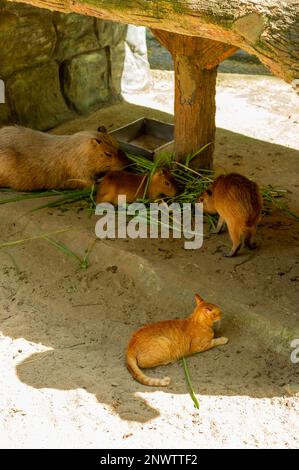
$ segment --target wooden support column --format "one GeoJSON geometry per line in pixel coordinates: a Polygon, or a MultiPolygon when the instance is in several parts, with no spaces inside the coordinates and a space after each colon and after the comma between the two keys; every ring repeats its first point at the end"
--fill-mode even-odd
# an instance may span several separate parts
{"type": "Polygon", "coordinates": [[[192,166],[199,168],[212,168],[215,133],[216,128],[215,123],[216,106],[215,102],[217,67],[220,62],[235,52],[237,48],[230,45],[208,39],[181,35],[160,30],[152,30],[155,36],[171,53],[174,61],[175,83],[175,100],[174,113],[175,135],[175,153],[177,161],[184,160],[187,155],[192,155],[203,146],[210,143],[208,147],[192,160],[192,166]]]}

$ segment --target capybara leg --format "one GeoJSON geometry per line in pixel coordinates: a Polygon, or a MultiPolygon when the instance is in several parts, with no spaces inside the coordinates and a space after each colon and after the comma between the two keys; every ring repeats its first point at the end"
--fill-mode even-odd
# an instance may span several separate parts
{"type": "Polygon", "coordinates": [[[239,229],[234,225],[228,225],[228,229],[231,240],[232,240],[233,244],[231,251],[228,253],[224,253],[224,256],[227,257],[234,257],[238,252],[241,246],[240,233],[239,229]]]}
{"type": "Polygon", "coordinates": [[[257,248],[257,244],[255,243],[253,239],[256,232],[256,228],[250,228],[246,233],[244,239],[244,243],[247,248],[251,250],[255,249],[257,248]]]}
{"type": "Polygon", "coordinates": [[[216,228],[211,230],[210,232],[213,234],[219,234],[221,231],[224,225],[224,220],[223,218],[219,216],[219,217],[218,221],[217,226],[216,228]]]}

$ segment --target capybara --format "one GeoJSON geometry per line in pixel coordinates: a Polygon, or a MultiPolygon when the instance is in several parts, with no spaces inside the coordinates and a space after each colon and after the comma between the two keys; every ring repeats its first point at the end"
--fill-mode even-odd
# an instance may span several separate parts
{"type": "Polygon", "coordinates": [[[146,199],[155,200],[161,194],[172,197],[176,194],[176,185],[168,170],[164,169],[158,169],[150,179],[150,174],[146,173],[142,175],[121,171],[110,172],[106,174],[100,182],[96,198],[96,203],[107,202],[117,205],[119,195],[126,195],[126,202],[130,203],[139,198],[143,198],[145,194],[146,199]]]}
{"type": "Polygon", "coordinates": [[[141,328],[134,333],[130,341],[127,349],[126,358],[127,367],[134,378],[142,384],[152,386],[167,386],[170,382],[170,377],[165,377],[161,379],[148,377],[139,368],[149,368],[167,364],[176,361],[180,358],[213,348],[217,346],[226,344],[228,341],[227,337],[214,338],[213,324],[221,319],[221,312],[218,306],[205,302],[197,293],[195,296],[196,306],[192,314],[184,319],[168,320],[146,325],[141,328]]]}
{"type": "Polygon", "coordinates": [[[82,188],[92,186],[100,173],[123,168],[130,163],[124,153],[120,150],[117,142],[105,132],[89,131],[78,132],[72,135],[54,135],[18,126],[8,126],[0,129],[0,186],[22,191],[29,191],[47,189],[63,189],[82,188]]]}
{"type": "Polygon", "coordinates": [[[243,242],[249,249],[254,249],[256,245],[253,240],[261,215],[262,205],[262,198],[257,184],[244,176],[236,173],[229,174],[220,176],[213,182],[212,186],[208,189],[199,197],[198,202],[202,202],[204,211],[212,214],[219,213],[219,221],[216,229],[212,233],[220,233],[224,221],[227,225],[228,231],[233,244],[231,251],[223,256],[235,256],[239,250],[243,242]]]}

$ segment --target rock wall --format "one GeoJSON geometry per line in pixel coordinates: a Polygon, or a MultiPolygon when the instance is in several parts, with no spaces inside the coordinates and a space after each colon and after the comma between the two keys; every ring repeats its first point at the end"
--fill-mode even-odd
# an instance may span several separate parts
{"type": "Polygon", "coordinates": [[[12,3],[0,0],[0,78],[5,84],[5,103],[0,104],[0,125],[12,122],[42,130],[47,130],[79,114],[84,114],[105,104],[120,100],[121,82],[125,56],[125,40],[128,26],[75,14],[63,14],[33,7],[24,4],[12,3]]]}

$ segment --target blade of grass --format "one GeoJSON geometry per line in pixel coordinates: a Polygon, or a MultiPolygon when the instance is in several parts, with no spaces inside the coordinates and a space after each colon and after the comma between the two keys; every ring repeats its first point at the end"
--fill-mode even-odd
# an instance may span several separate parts
{"type": "Polygon", "coordinates": [[[89,266],[89,257],[91,253],[91,252],[95,245],[97,241],[97,239],[96,239],[92,241],[88,249],[87,250],[85,255],[80,266],[81,269],[87,269],[89,266]]]}
{"type": "Polygon", "coordinates": [[[187,363],[184,357],[182,359],[182,363],[184,371],[186,381],[188,386],[189,392],[194,404],[195,409],[199,409],[199,403],[196,396],[193,388],[191,379],[187,363]]]}
{"type": "Polygon", "coordinates": [[[47,236],[42,237],[58,249],[64,253],[71,258],[77,261],[77,263],[78,261],[80,268],[83,262],[83,258],[82,260],[76,253],[71,250],[62,242],[61,242],[54,240],[47,236]]]}
{"type": "Polygon", "coordinates": [[[11,242],[7,242],[0,244],[0,249],[7,247],[15,246],[26,242],[29,241],[46,238],[44,237],[46,236],[53,235],[63,233],[73,229],[74,228],[70,227],[67,228],[55,231],[50,233],[38,235],[31,237],[26,238],[17,240],[11,242]]]}
{"type": "Polygon", "coordinates": [[[206,144],[198,150],[192,154],[187,156],[185,162],[185,163],[188,168],[189,163],[198,155],[209,146],[213,143],[211,142],[210,142],[206,144]]]}
{"type": "Polygon", "coordinates": [[[12,197],[7,198],[3,199],[0,199],[0,205],[10,203],[29,200],[32,199],[58,196],[64,194],[71,194],[71,191],[64,191],[66,192],[61,191],[61,192],[52,190],[54,191],[35,192],[31,192],[19,194],[12,197]]]}

